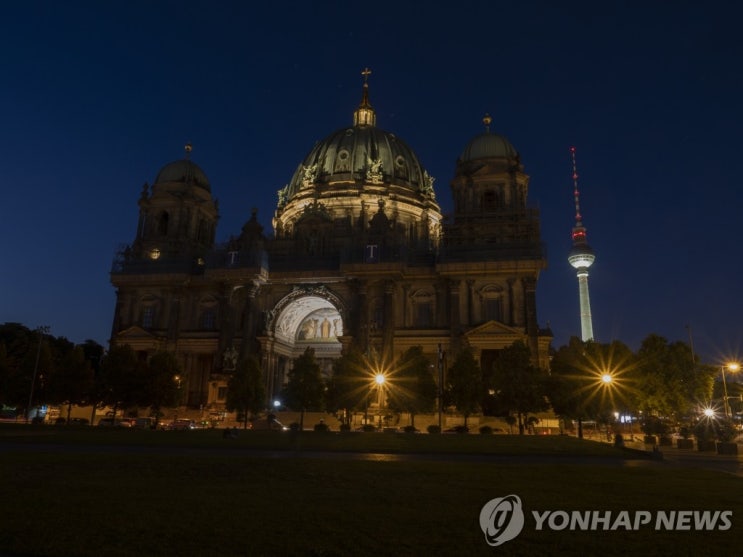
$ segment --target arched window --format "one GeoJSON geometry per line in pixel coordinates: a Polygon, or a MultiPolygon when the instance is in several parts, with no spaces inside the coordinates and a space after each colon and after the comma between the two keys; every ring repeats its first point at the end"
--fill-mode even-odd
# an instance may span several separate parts
{"type": "Polygon", "coordinates": [[[212,309],[207,309],[202,312],[200,319],[200,328],[206,330],[214,330],[216,327],[216,322],[215,311],[212,309]]]}
{"type": "Polygon", "coordinates": [[[481,310],[481,321],[503,321],[503,289],[500,285],[494,284],[490,284],[481,289],[479,293],[482,301],[481,310]]]}
{"type": "Polygon", "coordinates": [[[166,236],[168,232],[169,216],[167,212],[163,211],[160,216],[158,220],[158,234],[162,236],[166,236]]]}
{"type": "Polygon", "coordinates": [[[150,329],[153,327],[154,319],[154,306],[147,306],[142,309],[141,327],[145,329],[150,329]]]}
{"type": "Polygon", "coordinates": [[[482,196],[482,209],[487,211],[492,210],[496,208],[496,195],[494,191],[485,191],[482,196]]]}
{"type": "Polygon", "coordinates": [[[487,298],[483,300],[483,321],[502,321],[502,306],[500,298],[487,298]]]}
{"type": "Polygon", "coordinates": [[[415,327],[420,328],[427,328],[434,325],[434,302],[433,304],[434,298],[433,293],[423,290],[416,292],[413,296],[413,322],[415,327]]]}

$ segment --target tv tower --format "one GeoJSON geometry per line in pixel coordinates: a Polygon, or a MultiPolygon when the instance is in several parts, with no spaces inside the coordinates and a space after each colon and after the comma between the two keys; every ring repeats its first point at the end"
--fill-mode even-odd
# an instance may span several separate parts
{"type": "Polygon", "coordinates": [[[572,230],[573,246],[569,254],[568,261],[576,270],[579,286],[580,313],[581,325],[581,338],[584,342],[594,340],[588,283],[588,270],[595,260],[594,250],[587,244],[586,230],[582,222],[582,217],[580,212],[579,199],[578,178],[576,162],[576,147],[570,147],[573,171],[574,195],[576,214],[576,223],[572,230]]]}

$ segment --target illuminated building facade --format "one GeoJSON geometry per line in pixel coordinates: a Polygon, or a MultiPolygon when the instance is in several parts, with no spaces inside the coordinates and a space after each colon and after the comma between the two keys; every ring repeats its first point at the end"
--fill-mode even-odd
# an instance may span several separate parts
{"type": "Polygon", "coordinates": [[[143,354],[165,349],[176,353],[188,382],[185,397],[189,406],[223,407],[228,375],[240,358],[252,353],[261,361],[269,399],[280,391],[293,360],[311,345],[325,373],[331,373],[332,362],[349,346],[394,358],[411,346],[421,346],[434,364],[440,351],[451,354],[468,344],[484,367],[492,364],[499,350],[519,340],[528,343],[535,363],[546,368],[551,334],[538,328],[535,291],[539,273],[545,266],[537,209],[527,207],[528,178],[516,150],[505,137],[490,132],[491,118],[485,117],[485,130],[468,142],[459,158],[451,185],[454,213],[444,220],[434,190],[433,181],[405,141],[377,126],[365,74],[362,99],[350,125],[333,132],[311,149],[285,187],[279,190],[272,235],[266,235],[254,211],[238,235],[221,244],[215,242],[218,210],[207,175],[187,156],[162,168],[151,186],[144,186],[139,202],[139,223],[134,242],[119,252],[110,276],[117,295],[111,343],[128,344],[143,354]]]}

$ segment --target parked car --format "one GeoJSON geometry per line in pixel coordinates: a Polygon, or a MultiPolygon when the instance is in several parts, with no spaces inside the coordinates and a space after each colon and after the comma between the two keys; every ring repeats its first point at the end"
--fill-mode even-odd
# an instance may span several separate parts
{"type": "Polygon", "coordinates": [[[463,425],[457,425],[450,428],[444,430],[444,433],[457,433],[462,434],[467,433],[469,432],[469,428],[463,425]]]}
{"type": "Polygon", "coordinates": [[[155,420],[151,417],[139,417],[135,418],[133,426],[134,427],[142,429],[153,429],[155,425],[155,420]]]}
{"type": "Polygon", "coordinates": [[[171,424],[166,424],[165,428],[169,430],[190,430],[197,429],[196,423],[192,420],[188,419],[175,419],[171,424]]]}
{"type": "Polygon", "coordinates": [[[107,417],[99,420],[98,425],[100,427],[118,427],[131,428],[133,419],[125,418],[113,418],[107,417]]]}

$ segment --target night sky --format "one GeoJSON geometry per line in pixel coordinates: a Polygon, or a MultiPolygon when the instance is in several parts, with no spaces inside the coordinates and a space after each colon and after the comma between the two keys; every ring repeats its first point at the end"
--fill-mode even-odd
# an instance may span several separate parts
{"type": "Polygon", "coordinates": [[[237,234],[255,206],[268,233],[279,190],[316,142],[350,123],[361,96],[361,69],[371,67],[370,100],[377,113],[377,125],[408,142],[430,174],[444,214],[452,209],[449,186],[457,158],[470,139],[483,130],[481,120],[486,111],[494,117],[491,130],[507,137],[519,152],[530,182],[529,203],[540,208],[548,265],[538,281],[538,320],[553,329],[555,348],[580,332],[577,278],[567,262],[574,215],[569,147],[576,146],[583,219],[596,257],[589,280],[596,340],[621,340],[635,350],[649,332],[689,342],[707,364],[743,355],[740,228],[743,101],[741,10],[734,2],[469,2],[444,3],[420,2],[279,2],[272,8],[251,2],[133,1],[121,2],[18,2],[4,4],[0,17],[1,87],[0,163],[1,213],[0,320],[51,326],[51,334],[79,342],[91,338],[107,346],[116,298],[108,276],[115,251],[135,238],[140,190],[167,163],[183,157],[184,143],[193,143],[192,159],[207,173],[220,206],[218,242],[237,234]]]}

